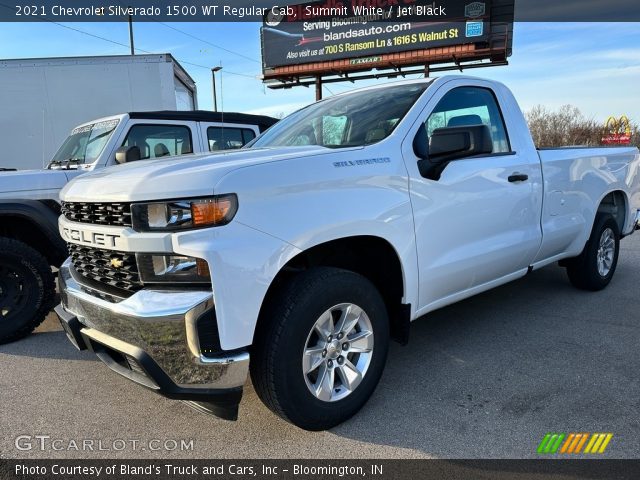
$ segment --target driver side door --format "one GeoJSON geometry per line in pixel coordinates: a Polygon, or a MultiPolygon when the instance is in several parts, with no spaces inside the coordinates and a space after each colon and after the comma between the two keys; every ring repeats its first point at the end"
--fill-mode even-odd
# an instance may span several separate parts
{"type": "Polygon", "coordinates": [[[491,135],[490,153],[453,160],[445,164],[439,178],[435,180],[423,177],[415,166],[419,160],[414,151],[403,147],[410,178],[410,195],[414,216],[420,286],[418,311],[422,314],[525,274],[541,242],[539,215],[540,169],[537,156],[531,159],[531,153],[512,144],[497,95],[489,86],[471,86],[466,84],[447,89],[434,97],[435,107],[427,107],[420,121],[426,128],[429,141],[435,130],[450,127],[486,125],[491,135]]]}

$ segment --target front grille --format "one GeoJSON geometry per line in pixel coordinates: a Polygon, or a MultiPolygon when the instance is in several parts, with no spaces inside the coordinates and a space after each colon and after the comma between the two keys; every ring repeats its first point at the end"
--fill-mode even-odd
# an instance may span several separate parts
{"type": "Polygon", "coordinates": [[[75,272],[83,277],[98,283],[112,287],[132,293],[141,289],[143,285],[142,284],[139,277],[135,255],[134,253],[119,252],[82,246],[74,244],[68,244],[69,251],[75,272]],[[120,267],[116,268],[113,263],[120,267]],[[115,258],[116,262],[112,262],[115,258]]]}
{"type": "Polygon", "coordinates": [[[74,202],[62,202],[62,214],[69,220],[81,223],[129,227],[132,225],[131,220],[131,205],[127,203],[96,203],[74,202]]]}

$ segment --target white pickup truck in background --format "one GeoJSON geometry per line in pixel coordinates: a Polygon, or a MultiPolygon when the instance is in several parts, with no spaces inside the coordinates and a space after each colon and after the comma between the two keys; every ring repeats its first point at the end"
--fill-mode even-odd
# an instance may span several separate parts
{"type": "Polygon", "coordinates": [[[111,116],[85,123],[73,129],[48,165],[48,169],[34,170],[0,170],[0,340],[0,344],[22,338],[39,325],[53,306],[54,290],[54,277],[50,267],[58,267],[68,255],[67,247],[58,234],[57,219],[60,214],[59,193],[66,183],[80,174],[135,160],[153,160],[164,157],[194,154],[240,148],[278,121],[274,118],[231,112],[224,113],[203,111],[159,111],[155,112],[135,112],[111,116]]]}
{"type": "Polygon", "coordinates": [[[69,183],[61,193],[64,213],[58,226],[72,253],[59,272],[62,303],[55,309],[70,340],[80,349],[90,348],[113,370],[167,397],[185,400],[198,409],[235,419],[248,372],[259,396],[272,411],[304,429],[328,429],[355,414],[373,393],[384,367],[390,337],[406,343],[410,322],[441,307],[521,277],[531,271],[559,261],[576,287],[599,291],[610,282],[617,266],[620,239],[636,229],[640,204],[640,156],[636,148],[572,148],[536,150],[516,100],[504,85],[491,81],[457,76],[376,86],[329,98],[296,112],[265,133],[247,149],[223,154],[214,163],[209,156],[139,162],[84,175],[69,183]]]}
{"type": "Polygon", "coordinates": [[[231,112],[226,113],[203,111],[158,111],[154,112],[131,112],[89,121],[74,128],[50,161],[46,169],[22,170],[5,170],[0,177],[0,199],[11,198],[26,198],[34,200],[58,200],[59,192],[69,180],[80,174],[118,164],[116,154],[122,146],[139,146],[140,160],[241,148],[278,121],[272,117],[231,112]]]}

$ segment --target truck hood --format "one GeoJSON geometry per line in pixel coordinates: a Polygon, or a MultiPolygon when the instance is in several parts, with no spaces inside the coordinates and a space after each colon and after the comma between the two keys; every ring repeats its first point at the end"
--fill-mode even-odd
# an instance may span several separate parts
{"type": "Polygon", "coordinates": [[[305,146],[303,147],[288,147],[245,149],[211,154],[183,156],[157,160],[145,160],[123,165],[117,165],[93,172],[84,174],[67,185],[60,194],[61,200],[80,202],[123,202],[204,196],[213,194],[213,189],[220,179],[230,172],[237,169],[265,163],[310,156],[321,155],[331,151],[320,146],[305,146]]]}
{"type": "Polygon", "coordinates": [[[44,190],[53,190],[58,191],[73,177],[83,172],[57,170],[25,170],[21,171],[0,171],[0,196],[6,198],[16,198],[25,195],[29,192],[36,192],[44,190]]]}

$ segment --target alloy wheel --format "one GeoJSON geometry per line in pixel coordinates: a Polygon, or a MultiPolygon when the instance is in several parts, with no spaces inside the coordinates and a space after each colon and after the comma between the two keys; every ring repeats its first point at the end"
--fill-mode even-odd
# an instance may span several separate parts
{"type": "Polygon", "coordinates": [[[340,400],[351,394],[361,383],[371,363],[374,345],[374,333],[370,319],[363,309],[352,303],[341,303],[325,311],[314,324],[306,340],[302,361],[302,370],[307,388],[318,399],[327,402],[332,402],[340,400]]]}
{"type": "Polygon", "coordinates": [[[611,270],[615,254],[615,238],[614,233],[611,228],[607,228],[602,232],[597,253],[597,267],[599,275],[603,277],[607,276],[611,270]]]}

